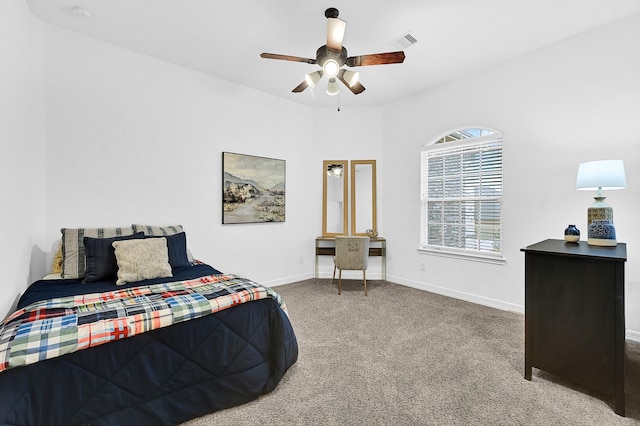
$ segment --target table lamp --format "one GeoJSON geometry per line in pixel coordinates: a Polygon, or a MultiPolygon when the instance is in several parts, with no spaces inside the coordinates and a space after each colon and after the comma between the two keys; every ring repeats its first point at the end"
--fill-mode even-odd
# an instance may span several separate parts
{"type": "Polygon", "coordinates": [[[588,244],[600,246],[616,246],[616,242],[615,229],[613,225],[613,210],[609,205],[604,202],[603,190],[621,189],[626,188],[626,180],[623,160],[601,160],[581,163],[579,166],[576,181],[576,189],[581,190],[597,190],[594,204],[588,208],[587,223],[589,230],[588,244]]]}

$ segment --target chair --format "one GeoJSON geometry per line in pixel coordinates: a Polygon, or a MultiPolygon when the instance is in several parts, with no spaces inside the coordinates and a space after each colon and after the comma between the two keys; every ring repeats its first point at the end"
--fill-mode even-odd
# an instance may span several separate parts
{"type": "Polygon", "coordinates": [[[368,263],[370,238],[362,236],[335,236],[335,250],[333,278],[332,282],[335,282],[335,273],[337,268],[339,271],[338,294],[341,295],[341,282],[342,270],[363,270],[363,280],[365,295],[367,297],[366,276],[366,271],[368,263]]]}

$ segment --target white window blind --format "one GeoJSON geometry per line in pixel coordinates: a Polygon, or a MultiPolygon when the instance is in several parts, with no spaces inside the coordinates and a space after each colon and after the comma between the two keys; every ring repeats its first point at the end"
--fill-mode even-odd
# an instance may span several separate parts
{"type": "Polygon", "coordinates": [[[488,255],[502,255],[502,139],[494,134],[489,137],[470,138],[447,143],[446,137],[441,139],[440,143],[423,148],[421,155],[421,244],[423,248],[449,249],[488,255]]]}

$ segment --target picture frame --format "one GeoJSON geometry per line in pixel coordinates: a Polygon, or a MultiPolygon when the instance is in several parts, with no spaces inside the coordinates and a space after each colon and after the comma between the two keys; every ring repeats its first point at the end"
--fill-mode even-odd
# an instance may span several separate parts
{"type": "Polygon", "coordinates": [[[285,160],[228,152],[222,152],[222,208],[222,224],[285,222],[286,166],[285,160]]]}

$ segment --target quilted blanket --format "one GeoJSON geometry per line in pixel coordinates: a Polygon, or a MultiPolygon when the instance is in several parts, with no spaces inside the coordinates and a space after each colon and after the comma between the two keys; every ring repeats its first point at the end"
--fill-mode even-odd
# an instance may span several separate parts
{"type": "Polygon", "coordinates": [[[194,279],[135,287],[105,292],[56,298],[33,303],[18,310],[4,320],[0,329],[0,372],[15,367],[26,365],[113,341],[128,338],[142,333],[207,315],[246,302],[268,298],[274,299],[286,314],[286,306],[278,294],[269,288],[243,278],[232,275],[214,274],[194,279]]]}

